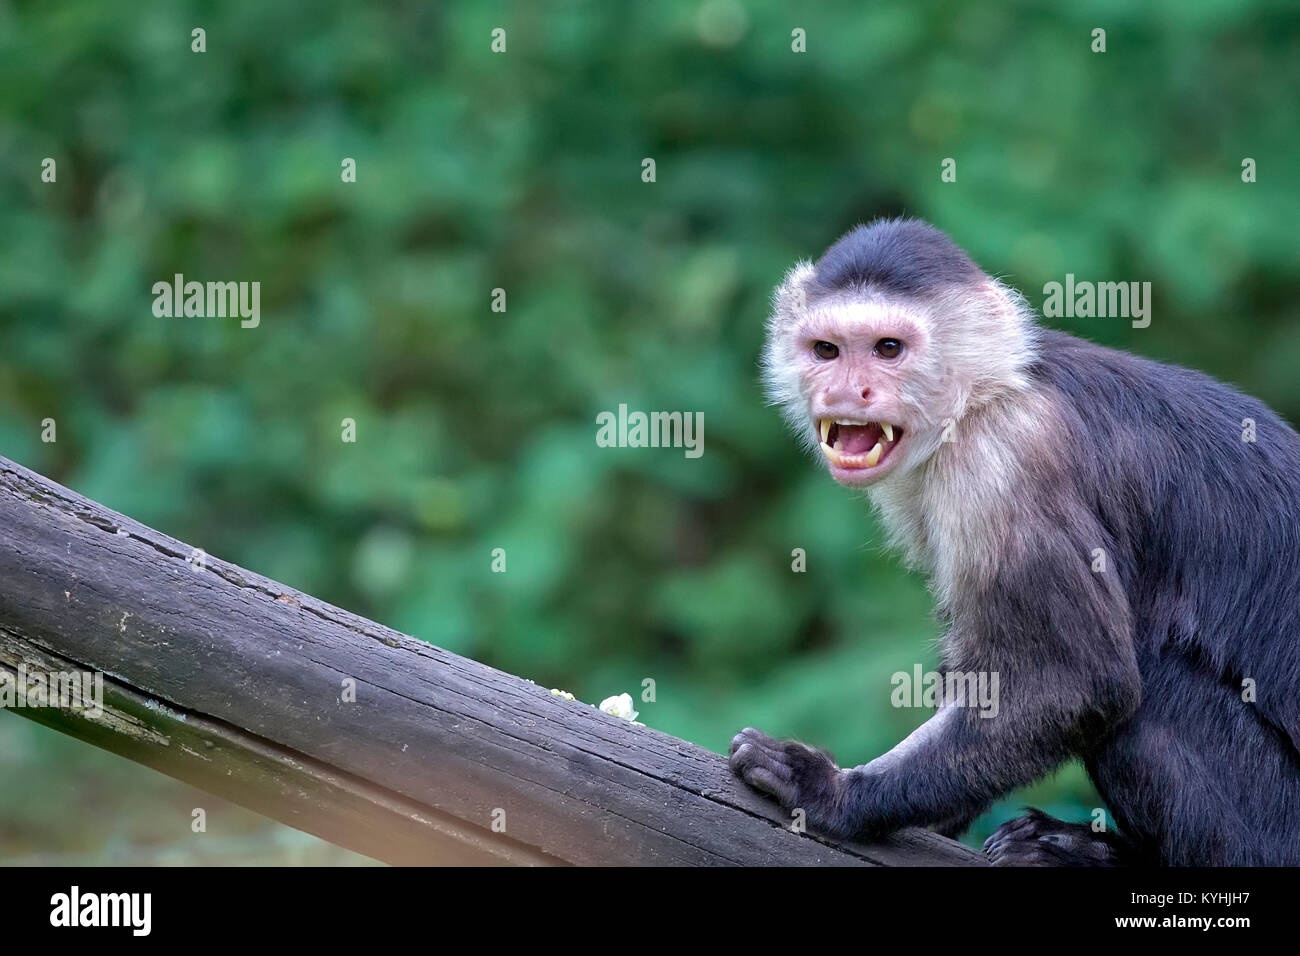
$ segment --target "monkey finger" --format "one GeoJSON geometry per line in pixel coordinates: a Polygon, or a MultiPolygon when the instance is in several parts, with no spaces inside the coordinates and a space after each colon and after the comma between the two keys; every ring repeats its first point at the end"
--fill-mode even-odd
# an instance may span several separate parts
{"type": "Polygon", "coordinates": [[[1005,846],[1001,845],[996,849],[987,853],[990,865],[997,867],[1012,867],[1032,865],[1033,861],[1020,851],[1021,844],[1012,843],[1005,846]]]}
{"type": "Polygon", "coordinates": [[[730,748],[729,753],[733,753],[741,746],[747,743],[771,753],[780,753],[781,743],[756,729],[750,727],[744,729],[733,738],[730,748]]]}
{"type": "Polygon", "coordinates": [[[770,736],[757,730],[751,730],[747,738],[750,742],[769,754],[778,757],[784,754],[787,742],[770,736]]]}
{"type": "Polygon", "coordinates": [[[995,832],[984,842],[983,849],[986,854],[994,854],[1003,850],[1008,846],[1014,843],[1019,842],[1021,838],[1013,834],[995,832]]]}
{"type": "Polygon", "coordinates": [[[751,769],[760,768],[773,777],[784,782],[792,779],[792,769],[778,758],[764,750],[746,742],[731,757],[730,764],[733,771],[742,775],[751,769]]]}
{"type": "Polygon", "coordinates": [[[784,806],[792,806],[795,801],[795,793],[794,788],[790,783],[782,781],[766,769],[762,767],[753,767],[744,773],[743,778],[747,784],[762,792],[766,793],[773,797],[784,806]]]}
{"type": "Polygon", "coordinates": [[[991,850],[999,844],[1009,840],[1019,839],[1029,834],[1038,822],[1036,817],[1032,815],[1026,815],[1007,822],[998,827],[983,844],[986,852],[991,850]]]}

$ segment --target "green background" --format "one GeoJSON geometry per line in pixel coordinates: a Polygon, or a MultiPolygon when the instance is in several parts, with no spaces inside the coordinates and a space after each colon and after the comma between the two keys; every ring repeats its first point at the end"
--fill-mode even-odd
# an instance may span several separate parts
{"type": "MultiPolygon", "coordinates": [[[[1295,90],[1300,89],[1300,17],[1293,2],[862,3],[698,2],[201,3],[0,3],[0,453],[193,545],[434,643],[593,702],[656,680],[657,701],[638,705],[644,723],[720,751],[743,725],[805,738],[856,764],[892,746],[927,714],[889,706],[890,674],[935,662],[936,625],[924,584],[886,552],[868,506],[799,454],[757,386],[756,363],[769,296],[785,269],[862,220],[900,212],[928,218],[1040,306],[1044,283],[1065,278],[1152,282],[1152,326],[1138,331],[1121,319],[1052,320],[1087,338],[1202,369],[1260,396],[1293,422],[1300,416],[1295,90]],[[261,327],[245,331],[235,319],[153,317],[150,286],[179,272],[195,280],[261,281],[261,327]],[[595,415],[618,407],[703,412],[706,453],[596,447],[595,415]],[[489,572],[494,547],[507,549],[508,573],[489,572]],[[207,53],[190,52],[191,28],[206,29],[207,53]],[[340,182],[342,158],[356,158],[358,182],[340,182]],[[507,29],[507,53],[489,50],[492,28],[507,29]],[[341,419],[357,420],[358,442],[340,442],[341,419]],[[791,549],[807,550],[807,573],[790,572],[791,549]],[[57,183],[40,181],[42,158],[57,159],[57,183]],[[957,182],[939,181],[944,157],[957,159],[957,182]],[[1258,183],[1242,183],[1242,158],[1258,162],[1258,183]],[[1107,52],[1091,53],[1093,28],[1107,29],[1107,52]],[[807,53],[791,52],[793,28],[807,30],[807,53]],[[40,441],[44,418],[57,420],[57,443],[40,441]],[[657,182],[641,181],[644,157],[656,159],[657,182]],[[489,309],[496,287],[507,290],[507,312],[489,309]]],[[[329,862],[358,859],[9,715],[0,720],[0,860],[329,862]],[[208,833],[189,833],[193,806],[208,808],[208,833]]],[[[1026,802],[1081,820],[1098,802],[1079,767],[1072,766],[999,804],[969,834],[976,842],[1026,802]]]]}

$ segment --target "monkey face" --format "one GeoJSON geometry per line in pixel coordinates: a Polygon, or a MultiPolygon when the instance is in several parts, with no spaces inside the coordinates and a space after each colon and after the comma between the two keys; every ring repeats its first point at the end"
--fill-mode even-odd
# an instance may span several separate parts
{"type": "Polygon", "coordinates": [[[918,461],[915,453],[926,448],[934,397],[929,388],[920,387],[928,378],[930,338],[921,315],[898,304],[856,300],[830,302],[807,311],[783,329],[774,329],[769,346],[769,381],[798,434],[824,460],[833,479],[847,486],[865,487],[918,461]]]}
{"type": "Polygon", "coordinates": [[[814,438],[834,480],[855,488],[875,483],[906,460],[911,429],[920,424],[908,403],[907,386],[910,374],[922,362],[928,339],[920,323],[903,309],[872,307],[862,303],[843,304],[811,313],[797,331],[794,347],[814,438]]]}

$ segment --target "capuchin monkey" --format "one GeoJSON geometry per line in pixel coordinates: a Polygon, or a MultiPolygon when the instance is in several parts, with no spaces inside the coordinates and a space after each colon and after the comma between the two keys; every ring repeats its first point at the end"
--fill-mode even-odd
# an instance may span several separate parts
{"type": "Polygon", "coordinates": [[[749,785],[804,813],[810,828],[833,837],[875,838],[912,824],[956,835],[997,798],[1042,776],[1072,756],[1080,757],[1118,825],[1118,834],[1060,822],[1036,811],[1000,827],[984,847],[994,864],[1155,865],[1300,865],[1300,437],[1262,403],[1194,371],[1158,363],[1040,328],[1020,295],[984,273],[945,234],[918,220],[888,220],[857,228],[836,242],[818,262],[796,264],[776,293],[763,362],[769,391],[800,439],[841,485],[866,490],[896,546],[927,575],[944,626],[943,670],[999,676],[996,717],[951,699],[897,747],[864,765],[841,770],[826,753],[746,728],[731,743],[730,767],[749,785]]]}

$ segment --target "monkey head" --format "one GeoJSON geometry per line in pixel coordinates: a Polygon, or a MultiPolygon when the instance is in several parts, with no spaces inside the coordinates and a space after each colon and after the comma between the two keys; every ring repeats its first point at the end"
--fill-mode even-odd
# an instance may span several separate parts
{"type": "Polygon", "coordinates": [[[1034,357],[1034,323],[1022,297],[986,274],[942,232],[919,220],[881,220],[846,233],[816,263],[798,262],[775,292],[763,359],[764,375],[770,398],[778,405],[803,445],[823,458],[838,483],[861,488],[920,466],[959,431],[961,419],[980,405],[1028,386],[1025,370],[1034,357]]]}

